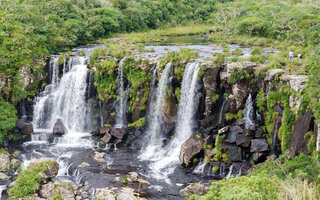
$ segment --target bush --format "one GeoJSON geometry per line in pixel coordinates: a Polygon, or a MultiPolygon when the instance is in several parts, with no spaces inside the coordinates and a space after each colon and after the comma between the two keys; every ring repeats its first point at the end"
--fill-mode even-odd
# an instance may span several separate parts
{"type": "Polygon", "coordinates": [[[8,102],[4,101],[2,97],[0,97],[0,144],[2,144],[4,138],[11,129],[15,127],[17,119],[16,112],[17,114],[17,112],[14,106],[8,102]]]}
{"type": "Polygon", "coordinates": [[[241,68],[235,68],[235,71],[228,77],[227,82],[230,84],[235,84],[241,82],[243,80],[249,79],[250,77],[250,75],[245,71],[241,68]]]}
{"type": "Polygon", "coordinates": [[[235,56],[239,56],[243,55],[243,53],[241,49],[239,48],[237,48],[233,51],[232,51],[231,55],[235,56]]]}

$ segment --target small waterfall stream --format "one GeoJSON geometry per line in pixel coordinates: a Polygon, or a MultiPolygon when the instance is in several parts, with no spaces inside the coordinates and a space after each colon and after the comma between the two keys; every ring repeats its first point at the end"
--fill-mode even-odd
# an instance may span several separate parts
{"type": "Polygon", "coordinates": [[[7,188],[7,186],[6,185],[0,185],[0,200],[2,199],[2,198],[3,190],[4,192],[7,188]]]}
{"type": "Polygon", "coordinates": [[[245,128],[247,128],[247,129],[253,126],[254,124],[253,119],[254,121],[254,111],[252,98],[251,93],[250,93],[246,101],[244,110],[243,111],[243,120],[245,120],[245,128]]]}
{"type": "MultiPolygon", "coordinates": [[[[198,63],[190,63],[186,66],[183,78],[181,88],[181,96],[179,101],[178,114],[178,119],[176,127],[176,131],[174,137],[167,146],[163,147],[162,146],[161,142],[153,142],[148,144],[147,151],[140,155],[140,159],[147,160],[151,160],[150,168],[152,177],[159,180],[164,180],[169,183],[168,175],[173,173],[176,166],[180,163],[179,158],[180,148],[183,142],[187,140],[192,134],[192,130],[194,125],[193,117],[195,113],[195,103],[196,85],[198,77],[199,65],[198,63]]],[[[164,98],[157,99],[157,108],[162,108],[164,103],[164,98]],[[159,100],[162,103],[158,103],[159,100]],[[162,107],[158,107],[159,104],[162,107]]],[[[152,127],[155,133],[160,126],[160,124],[154,123],[158,126],[152,127]]],[[[155,115],[153,122],[162,122],[155,115]]],[[[168,64],[163,73],[167,70],[168,64]]],[[[161,79],[159,87],[161,89],[161,79]]],[[[157,95],[157,98],[161,97],[157,95]]],[[[161,78],[163,78],[163,74],[161,78]]],[[[160,113],[162,114],[162,110],[160,113]]]]}
{"type": "Polygon", "coordinates": [[[127,57],[123,57],[119,63],[118,72],[118,97],[120,98],[116,108],[116,123],[115,127],[117,128],[121,128],[125,126],[126,126],[126,115],[127,101],[128,91],[124,92],[124,88],[123,71],[123,64],[126,58],[127,57]]]}

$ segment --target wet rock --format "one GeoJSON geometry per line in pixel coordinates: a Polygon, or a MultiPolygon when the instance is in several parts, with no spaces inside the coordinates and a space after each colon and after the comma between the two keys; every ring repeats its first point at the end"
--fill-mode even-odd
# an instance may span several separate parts
{"type": "Polygon", "coordinates": [[[125,128],[116,128],[111,131],[111,135],[118,139],[123,139],[126,134],[126,132],[125,128]]]}
{"type": "Polygon", "coordinates": [[[310,108],[309,110],[300,117],[295,124],[292,133],[292,135],[289,148],[291,158],[295,157],[298,153],[302,151],[302,147],[303,147],[305,133],[310,129],[311,121],[313,114],[310,108]]]}
{"type": "Polygon", "coordinates": [[[256,131],[254,136],[256,137],[254,138],[262,138],[264,133],[264,131],[260,128],[258,128],[257,131],[256,131]]]}
{"type": "Polygon", "coordinates": [[[249,147],[250,145],[250,140],[247,136],[240,134],[238,136],[237,134],[236,143],[237,145],[243,147],[249,147]]]}
{"type": "Polygon", "coordinates": [[[5,171],[9,169],[10,167],[10,154],[7,152],[0,152],[0,171],[5,171]]]}
{"type": "Polygon", "coordinates": [[[95,156],[94,154],[94,159],[99,162],[105,162],[104,158],[105,154],[104,152],[94,152],[95,156]]]}
{"type": "Polygon", "coordinates": [[[264,161],[266,157],[266,154],[264,153],[255,153],[252,159],[253,162],[255,163],[259,163],[264,161]]]}
{"type": "Polygon", "coordinates": [[[145,188],[149,187],[150,185],[150,183],[149,182],[145,180],[140,177],[139,176],[136,172],[129,172],[127,176],[127,177],[130,181],[128,182],[137,182],[135,183],[139,184],[140,187],[145,188]]]}
{"type": "Polygon", "coordinates": [[[75,195],[73,191],[73,187],[69,184],[69,185],[64,184],[62,187],[59,187],[60,195],[63,200],[73,200],[75,199],[75,195]]]}
{"type": "Polygon", "coordinates": [[[269,149],[269,147],[267,141],[264,139],[252,139],[251,142],[250,152],[261,152],[268,151],[269,149]]]}
{"type": "Polygon", "coordinates": [[[228,133],[227,139],[224,141],[230,143],[235,143],[236,141],[237,136],[238,134],[243,132],[243,129],[239,126],[232,126],[230,129],[230,131],[228,133]]]}
{"type": "Polygon", "coordinates": [[[100,135],[100,131],[99,128],[97,128],[93,130],[92,129],[91,134],[93,136],[99,136],[100,135]]]}
{"type": "Polygon", "coordinates": [[[55,186],[53,182],[49,182],[49,183],[42,185],[40,190],[39,193],[42,198],[51,199],[58,191],[55,187],[55,186]]]}
{"type": "Polygon", "coordinates": [[[29,125],[25,125],[21,130],[22,134],[29,135],[31,135],[33,132],[33,125],[31,124],[27,124],[29,125]]]}
{"type": "Polygon", "coordinates": [[[227,149],[228,153],[228,157],[231,161],[235,162],[237,161],[241,161],[242,159],[241,148],[240,148],[236,146],[228,146],[227,149]]]}
{"type": "Polygon", "coordinates": [[[186,198],[187,200],[189,196],[194,195],[198,195],[200,196],[206,194],[209,190],[210,189],[206,186],[202,184],[198,183],[193,183],[189,185],[188,186],[181,190],[180,191],[180,195],[186,198]]]}
{"type": "Polygon", "coordinates": [[[134,189],[130,188],[121,188],[119,192],[117,194],[117,200],[137,200],[136,195],[135,197],[134,189]]]}
{"type": "Polygon", "coordinates": [[[174,95],[169,95],[171,96],[167,97],[166,102],[163,109],[163,115],[164,115],[162,127],[163,134],[166,136],[168,136],[174,127],[175,126],[177,109],[176,98],[174,95]]]}
{"type": "Polygon", "coordinates": [[[40,159],[32,161],[31,162],[28,167],[29,169],[33,169],[35,167],[39,164],[41,163],[45,163],[46,170],[44,170],[45,174],[43,175],[47,178],[52,178],[57,176],[59,168],[59,164],[55,161],[53,159],[47,158],[40,158],[40,159]]]}
{"type": "Polygon", "coordinates": [[[204,153],[205,155],[206,156],[210,158],[214,157],[214,156],[216,153],[216,149],[207,149],[207,151],[206,149],[204,153]]]}
{"type": "Polygon", "coordinates": [[[107,187],[105,188],[96,188],[95,193],[95,198],[98,199],[116,200],[114,193],[115,192],[107,187]]]}
{"type": "Polygon", "coordinates": [[[105,147],[107,143],[108,144],[112,138],[111,134],[107,133],[100,139],[100,141],[99,145],[102,147],[105,147]]]}
{"type": "Polygon", "coordinates": [[[65,134],[66,130],[67,130],[64,124],[61,119],[58,119],[54,126],[53,131],[54,134],[61,135],[65,134]]]}
{"type": "Polygon", "coordinates": [[[224,127],[218,130],[218,134],[222,134],[228,132],[230,128],[230,126],[225,126],[227,127],[224,127]]]}
{"type": "Polygon", "coordinates": [[[81,163],[78,167],[79,168],[89,167],[91,165],[89,163],[85,162],[81,163]]]}
{"type": "Polygon", "coordinates": [[[103,127],[99,129],[99,134],[102,135],[109,134],[110,132],[110,127],[103,127]]]}
{"type": "Polygon", "coordinates": [[[9,180],[10,178],[7,174],[0,172],[0,180],[9,180]]]}
{"type": "Polygon", "coordinates": [[[181,162],[187,165],[188,165],[192,158],[202,150],[203,141],[202,140],[195,137],[196,136],[191,136],[190,138],[183,143],[181,147],[180,154],[179,158],[181,162]]]}

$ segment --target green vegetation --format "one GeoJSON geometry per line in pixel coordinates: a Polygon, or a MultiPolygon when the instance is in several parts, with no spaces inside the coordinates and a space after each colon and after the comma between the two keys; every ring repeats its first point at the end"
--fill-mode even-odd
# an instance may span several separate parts
{"type": "Polygon", "coordinates": [[[6,102],[0,97],[0,136],[0,144],[2,143],[4,138],[7,134],[8,131],[15,127],[17,118],[16,115],[16,111],[15,107],[11,104],[7,102],[6,102]]]}
{"type": "Polygon", "coordinates": [[[46,180],[45,175],[48,171],[48,166],[54,168],[57,166],[51,161],[46,161],[44,162],[38,163],[31,169],[26,169],[19,173],[20,174],[16,177],[15,184],[10,186],[9,191],[8,189],[8,194],[17,198],[22,198],[34,193],[39,189],[39,185],[45,183],[46,180]]]}
{"type": "Polygon", "coordinates": [[[318,199],[320,194],[319,185],[319,180],[318,175],[320,171],[320,161],[315,157],[307,156],[302,154],[291,160],[287,159],[286,155],[283,155],[276,160],[260,164],[253,168],[253,169],[249,175],[236,178],[227,179],[216,182],[213,182],[209,192],[202,197],[195,195],[189,197],[188,199],[203,199],[201,200],[218,199],[230,200],[237,199],[241,200],[270,199],[318,199]]]}
{"type": "Polygon", "coordinates": [[[235,84],[241,82],[243,80],[249,79],[250,77],[249,73],[248,73],[244,70],[242,69],[244,68],[235,68],[233,73],[231,73],[227,80],[228,83],[231,84],[235,84]]]}
{"type": "Polygon", "coordinates": [[[128,127],[138,127],[136,128],[141,127],[144,125],[145,121],[145,117],[141,117],[143,118],[140,118],[136,121],[130,124],[128,124],[128,127]]]}

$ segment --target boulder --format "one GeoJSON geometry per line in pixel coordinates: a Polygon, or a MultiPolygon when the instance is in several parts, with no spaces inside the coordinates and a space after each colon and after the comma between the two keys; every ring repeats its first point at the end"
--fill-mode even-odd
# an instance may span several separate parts
{"type": "Polygon", "coordinates": [[[109,134],[110,132],[110,127],[101,127],[99,130],[99,134],[102,135],[109,134]]]}
{"type": "Polygon", "coordinates": [[[116,128],[111,131],[111,135],[118,139],[123,139],[126,134],[126,132],[125,128],[116,128]]]}
{"type": "Polygon", "coordinates": [[[39,193],[41,197],[47,199],[51,199],[58,191],[55,187],[54,183],[53,182],[49,182],[49,183],[42,185],[40,190],[39,193]]]}
{"type": "Polygon", "coordinates": [[[134,189],[130,188],[121,188],[117,194],[117,200],[137,200],[136,195],[135,197],[134,189]]]}
{"type": "Polygon", "coordinates": [[[33,132],[33,125],[32,124],[28,124],[24,126],[21,130],[22,134],[29,135],[31,135],[33,132]]]}
{"type": "Polygon", "coordinates": [[[239,133],[243,133],[243,129],[239,126],[235,125],[237,126],[232,126],[229,131],[227,137],[228,138],[224,141],[230,143],[235,143],[237,138],[237,136],[239,133]]]}
{"type": "Polygon", "coordinates": [[[313,114],[310,108],[309,110],[300,117],[295,124],[292,133],[292,135],[289,147],[290,155],[291,158],[295,157],[299,152],[301,152],[304,141],[305,132],[306,134],[310,128],[312,118],[313,114]]]}
{"type": "Polygon", "coordinates": [[[255,153],[252,159],[253,162],[255,163],[259,163],[264,161],[266,157],[266,154],[265,153],[261,153],[257,152],[258,153],[255,153]]]}
{"type": "Polygon", "coordinates": [[[127,177],[130,181],[128,182],[134,182],[138,184],[140,186],[138,187],[146,188],[150,186],[150,183],[147,181],[143,179],[135,172],[129,172],[127,176],[127,177]]]}
{"type": "Polygon", "coordinates": [[[235,162],[237,161],[241,161],[242,159],[241,148],[240,148],[236,146],[227,146],[228,157],[231,161],[235,162]]]}
{"type": "Polygon", "coordinates": [[[238,135],[237,135],[236,139],[236,143],[238,146],[245,147],[249,147],[250,145],[250,140],[247,136],[240,134],[238,135]]]}
{"type": "Polygon", "coordinates": [[[0,180],[9,180],[10,178],[7,174],[0,172],[0,180]]]}
{"type": "Polygon", "coordinates": [[[224,82],[226,83],[228,78],[231,77],[229,76],[237,70],[235,69],[241,69],[250,74],[254,73],[253,72],[253,68],[257,66],[256,64],[248,61],[245,61],[243,62],[229,63],[224,67],[222,72],[220,74],[220,79],[224,82]]]}
{"type": "Polygon", "coordinates": [[[267,71],[266,74],[264,81],[266,82],[268,81],[272,81],[277,74],[281,74],[285,71],[282,69],[271,69],[267,71]]]}
{"type": "Polygon", "coordinates": [[[255,133],[254,137],[257,138],[262,138],[263,137],[264,131],[260,128],[258,128],[255,133]]]}
{"type": "Polygon", "coordinates": [[[227,127],[224,127],[218,130],[218,134],[222,134],[228,132],[230,128],[230,126],[225,126],[227,127]]]}
{"type": "Polygon", "coordinates": [[[252,139],[251,142],[250,152],[262,152],[267,151],[269,150],[269,146],[266,140],[264,139],[252,139]]]}
{"type": "Polygon", "coordinates": [[[196,136],[191,136],[190,138],[183,143],[181,147],[180,154],[179,158],[181,162],[187,165],[188,165],[192,158],[202,150],[203,142],[202,140],[195,137],[196,136]]]}
{"type": "Polygon", "coordinates": [[[62,136],[60,135],[66,134],[64,133],[68,130],[67,129],[61,119],[58,119],[54,126],[53,131],[53,133],[62,136]]]}
{"type": "Polygon", "coordinates": [[[109,187],[104,187],[106,188],[96,188],[95,193],[95,199],[103,199],[112,200],[116,200],[114,193],[114,191],[113,190],[108,188],[109,187]]]}
{"type": "Polygon", "coordinates": [[[210,189],[206,186],[200,183],[193,183],[189,185],[181,190],[180,191],[180,195],[186,198],[187,200],[189,196],[194,195],[198,195],[200,196],[206,194],[209,190],[210,189]]]}
{"type": "Polygon", "coordinates": [[[5,171],[9,169],[10,167],[10,154],[7,152],[0,152],[0,171],[5,171]]]}
{"type": "Polygon", "coordinates": [[[206,154],[204,155],[210,158],[214,157],[215,153],[216,155],[216,150],[214,147],[213,149],[209,149],[205,150],[204,154],[206,154]]]}
{"type": "Polygon", "coordinates": [[[66,200],[74,200],[75,198],[74,190],[72,186],[73,185],[67,184],[63,184],[63,187],[59,187],[59,188],[61,199],[66,200]]]}
{"type": "Polygon", "coordinates": [[[47,178],[53,178],[57,176],[59,168],[59,164],[55,161],[53,159],[47,158],[42,158],[35,160],[30,162],[30,163],[28,167],[29,169],[33,169],[34,168],[41,163],[46,163],[45,165],[44,176],[47,178]]]}
{"type": "Polygon", "coordinates": [[[94,152],[95,156],[94,154],[94,159],[98,162],[103,162],[104,163],[105,162],[104,158],[105,154],[104,152],[94,152]]]}
{"type": "Polygon", "coordinates": [[[100,139],[100,143],[99,143],[101,147],[105,147],[105,145],[109,143],[112,138],[111,134],[107,133],[100,139]]]}

